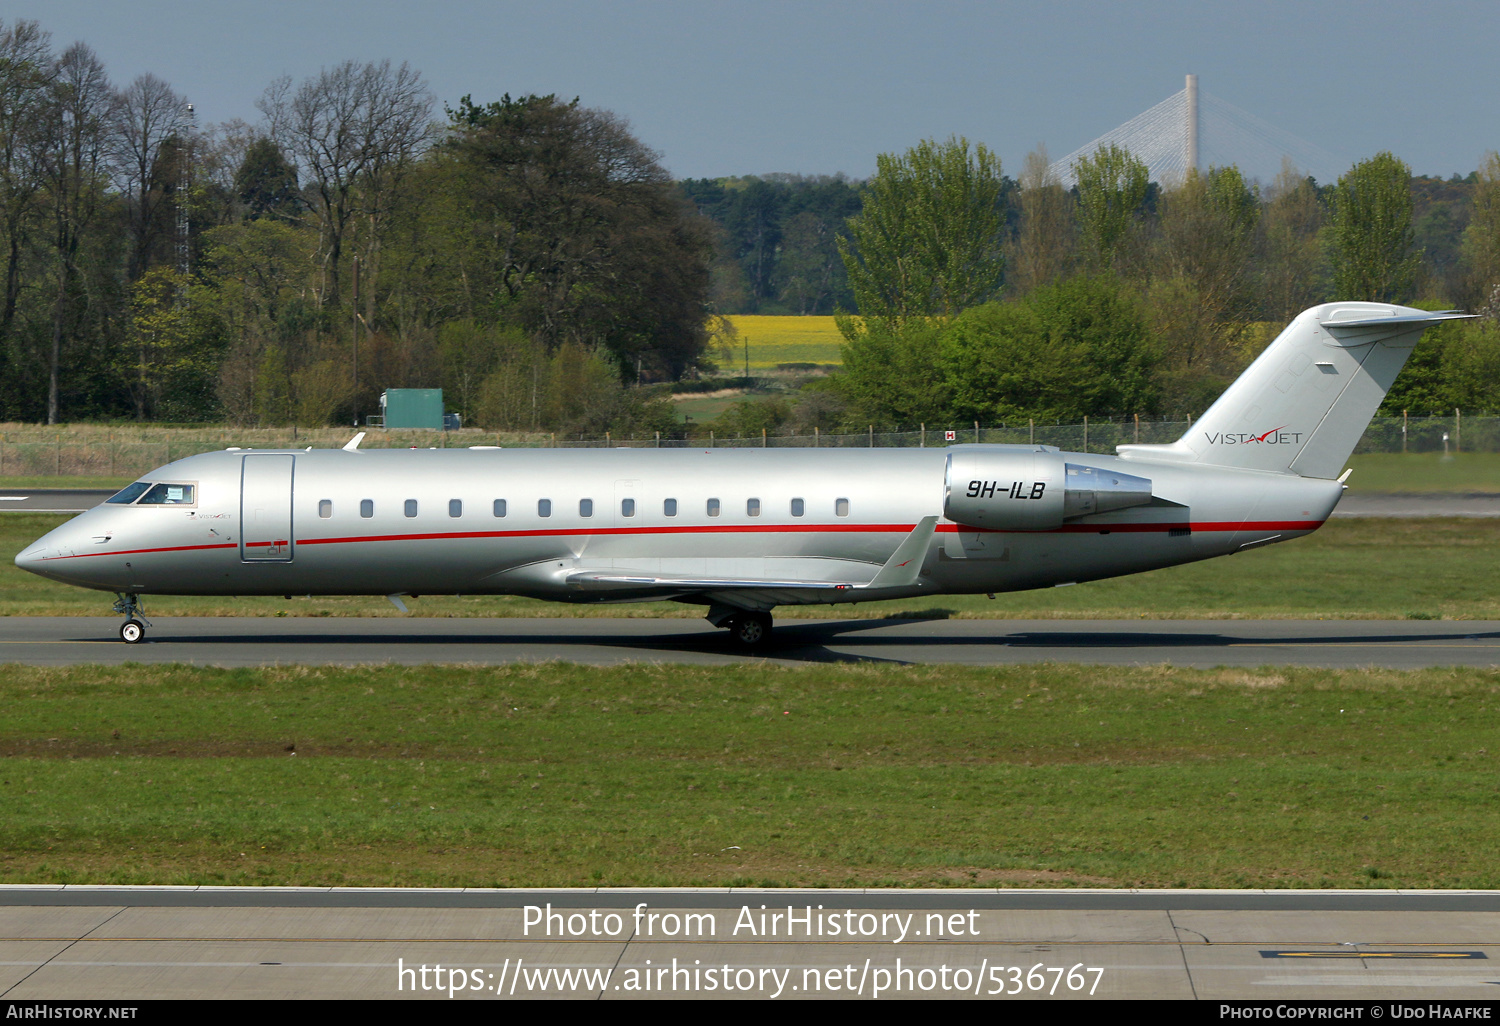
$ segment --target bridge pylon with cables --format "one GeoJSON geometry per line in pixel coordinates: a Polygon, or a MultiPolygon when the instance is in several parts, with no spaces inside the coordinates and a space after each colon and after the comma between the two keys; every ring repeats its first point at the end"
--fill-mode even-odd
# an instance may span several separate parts
{"type": "Polygon", "coordinates": [[[1257,179],[1268,185],[1288,163],[1300,173],[1327,182],[1336,179],[1348,165],[1330,152],[1279,128],[1222,99],[1200,91],[1197,74],[1187,74],[1184,89],[1049,165],[1049,175],[1068,188],[1076,184],[1076,162],[1111,144],[1124,148],[1148,166],[1152,180],[1168,186],[1182,182],[1190,168],[1202,172],[1210,166],[1237,166],[1246,179],[1257,179]]]}

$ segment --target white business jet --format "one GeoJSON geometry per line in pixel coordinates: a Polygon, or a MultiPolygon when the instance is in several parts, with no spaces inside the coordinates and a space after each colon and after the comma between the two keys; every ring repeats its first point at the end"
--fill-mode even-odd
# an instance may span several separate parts
{"type": "Polygon", "coordinates": [[[519,595],[575,603],[673,600],[706,606],[708,619],[751,648],[768,640],[774,607],[1032,589],[1123,575],[1226,554],[1306,535],[1324,523],[1342,495],[1345,463],[1418,339],[1428,326],[1467,315],[1349,301],[1319,306],[1300,314],[1186,434],[1169,445],[1120,445],[1116,456],[1064,452],[1050,446],[965,444],[939,449],[580,449],[360,450],[357,438],[340,450],[230,450],[192,456],[161,467],[27,547],[15,560],[21,568],[61,582],[117,593],[123,641],[137,643],[145,634],[142,595],[377,595],[401,598],[429,593],[519,595]]]}

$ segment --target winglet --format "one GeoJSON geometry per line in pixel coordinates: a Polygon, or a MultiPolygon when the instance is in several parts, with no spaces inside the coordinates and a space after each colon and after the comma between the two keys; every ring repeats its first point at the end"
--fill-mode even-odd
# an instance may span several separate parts
{"type": "Polygon", "coordinates": [[[366,432],[359,432],[348,442],[341,448],[345,451],[353,451],[357,450],[359,445],[366,435],[366,432]]]}
{"type": "Polygon", "coordinates": [[[869,583],[861,587],[868,589],[907,587],[916,583],[919,577],[923,561],[934,533],[938,517],[934,515],[923,518],[902,542],[887,562],[869,583]]]}

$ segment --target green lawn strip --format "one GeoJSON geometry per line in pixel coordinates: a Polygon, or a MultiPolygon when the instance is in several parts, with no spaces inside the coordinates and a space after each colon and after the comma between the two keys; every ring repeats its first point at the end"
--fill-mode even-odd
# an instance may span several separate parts
{"type": "Polygon", "coordinates": [[[6,668],[0,686],[0,882],[484,885],[1029,885],[1497,887],[1493,854],[1500,804],[1491,751],[1500,721],[1500,671],[1195,670],[1045,666],[992,669],[869,666],[592,668],[547,664],[515,667],[201,669],[192,667],[6,668]]]}
{"type": "Polygon", "coordinates": [[[702,425],[714,420],[740,403],[748,401],[755,401],[766,397],[765,393],[758,394],[742,394],[709,398],[676,400],[672,407],[680,424],[690,418],[697,424],[702,425]]]}
{"type": "MultiPolygon", "coordinates": [[[[1413,519],[1362,518],[1334,520],[1309,537],[1223,558],[1066,588],[999,594],[993,601],[981,596],[954,596],[837,606],[778,607],[777,618],[1240,618],[1408,618],[1500,619],[1500,519],[1451,518],[1413,519]]],[[[12,555],[67,518],[19,513],[0,516],[0,615],[109,615],[110,595],[51,582],[15,568],[12,555]]],[[[414,615],[444,617],[573,617],[577,616],[702,617],[703,607],[673,603],[575,605],[509,597],[427,595],[407,603],[414,615]]],[[[380,597],[252,598],[147,596],[148,616],[402,616],[380,597]]]]}
{"type": "Polygon", "coordinates": [[[1353,470],[1348,481],[1349,489],[1358,492],[1399,493],[1432,493],[1455,492],[1500,493],[1500,453],[1464,453],[1446,455],[1439,453],[1399,454],[1364,454],[1351,457],[1346,465],[1353,470]]]}

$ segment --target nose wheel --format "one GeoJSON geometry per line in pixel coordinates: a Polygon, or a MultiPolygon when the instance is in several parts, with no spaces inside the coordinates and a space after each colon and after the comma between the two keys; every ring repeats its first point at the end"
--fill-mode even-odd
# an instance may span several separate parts
{"type": "Polygon", "coordinates": [[[138,644],[144,637],[149,622],[142,616],[139,596],[135,594],[119,593],[113,607],[114,611],[126,617],[118,632],[122,641],[128,644],[138,644]]]}

